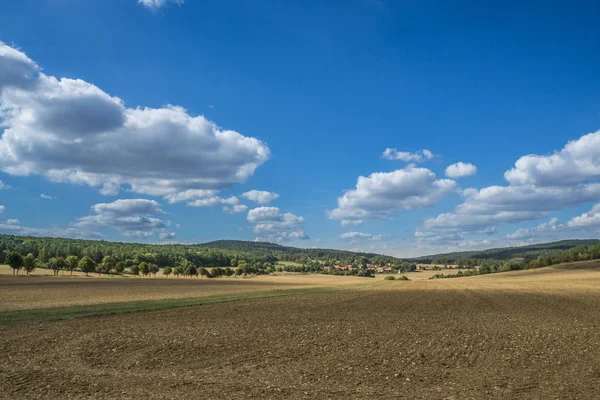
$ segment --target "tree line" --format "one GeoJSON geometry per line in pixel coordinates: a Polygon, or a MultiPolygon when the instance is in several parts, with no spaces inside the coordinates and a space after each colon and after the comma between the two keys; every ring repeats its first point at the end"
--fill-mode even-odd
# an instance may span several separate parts
{"type": "Polygon", "coordinates": [[[471,269],[467,271],[459,271],[455,274],[436,274],[429,279],[452,278],[495,273],[519,270],[525,270],[541,268],[557,264],[569,262],[591,260],[600,259],[600,243],[589,246],[580,246],[571,248],[567,250],[558,250],[546,255],[540,255],[536,258],[532,259],[519,258],[506,261],[490,260],[483,260],[477,269],[471,269]]]}

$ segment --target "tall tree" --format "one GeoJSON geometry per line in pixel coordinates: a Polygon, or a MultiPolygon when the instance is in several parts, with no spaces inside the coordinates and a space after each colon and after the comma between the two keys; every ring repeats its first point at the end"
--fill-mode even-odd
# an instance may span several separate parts
{"type": "Polygon", "coordinates": [[[28,275],[35,270],[35,269],[37,265],[37,260],[31,252],[24,257],[23,258],[23,267],[28,275]]]}
{"type": "Polygon", "coordinates": [[[79,260],[78,259],[77,257],[73,255],[69,255],[65,260],[66,268],[70,271],[70,275],[72,275],[73,271],[73,270],[77,269],[79,260]]]}
{"type": "Polygon", "coordinates": [[[23,257],[18,253],[11,251],[10,251],[6,254],[5,258],[5,262],[13,269],[13,276],[16,273],[18,276],[18,271],[22,268],[23,264],[23,257]]]}
{"type": "Polygon", "coordinates": [[[96,267],[96,263],[89,257],[85,256],[79,261],[78,266],[81,272],[84,272],[88,277],[90,272],[94,272],[96,267]]]}
{"type": "Polygon", "coordinates": [[[149,268],[149,266],[147,262],[143,261],[138,266],[140,273],[144,276],[148,275],[150,271],[149,268]]]}

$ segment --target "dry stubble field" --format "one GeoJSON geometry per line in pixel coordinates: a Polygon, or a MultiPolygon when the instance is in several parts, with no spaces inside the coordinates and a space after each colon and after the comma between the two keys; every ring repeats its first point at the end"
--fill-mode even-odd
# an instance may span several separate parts
{"type": "Polygon", "coordinates": [[[432,281],[382,281],[372,287],[285,297],[256,299],[143,313],[99,317],[47,323],[20,324],[0,327],[0,398],[163,398],[293,398],[415,398],[480,399],[485,398],[600,399],[600,270],[597,261],[541,270],[432,281]]]}

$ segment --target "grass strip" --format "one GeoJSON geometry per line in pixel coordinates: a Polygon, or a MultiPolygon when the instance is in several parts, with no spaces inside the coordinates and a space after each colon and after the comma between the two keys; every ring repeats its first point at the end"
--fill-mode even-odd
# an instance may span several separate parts
{"type": "Polygon", "coordinates": [[[59,321],[90,317],[162,310],[174,308],[195,306],[252,299],[298,295],[310,293],[316,293],[337,291],[353,289],[360,289],[373,286],[378,283],[373,283],[365,285],[348,285],[329,287],[320,287],[262,291],[213,295],[201,297],[169,299],[145,300],[109,303],[60,307],[23,310],[0,311],[0,326],[4,326],[25,323],[59,321]]]}

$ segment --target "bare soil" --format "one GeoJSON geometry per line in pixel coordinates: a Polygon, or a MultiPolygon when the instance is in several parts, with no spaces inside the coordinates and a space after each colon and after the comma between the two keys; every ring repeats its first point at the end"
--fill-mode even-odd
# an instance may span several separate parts
{"type": "Polygon", "coordinates": [[[243,301],[136,314],[92,318],[58,322],[0,327],[0,398],[13,399],[52,398],[149,399],[246,399],[396,398],[419,399],[600,399],[600,270],[597,263],[582,263],[571,266],[486,276],[426,281],[386,281],[371,288],[243,301]]]}
{"type": "Polygon", "coordinates": [[[263,276],[219,278],[212,279],[202,278],[128,278],[122,277],[98,279],[81,277],[55,276],[0,276],[0,311],[43,308],[131,301],[199,297],[224,294],[276,290],[318,287],[330,287],[346,285],[362,285],[370,283],[373,279],[365,278],[308,274],[285,274],[277,276],[263,276]]]}

